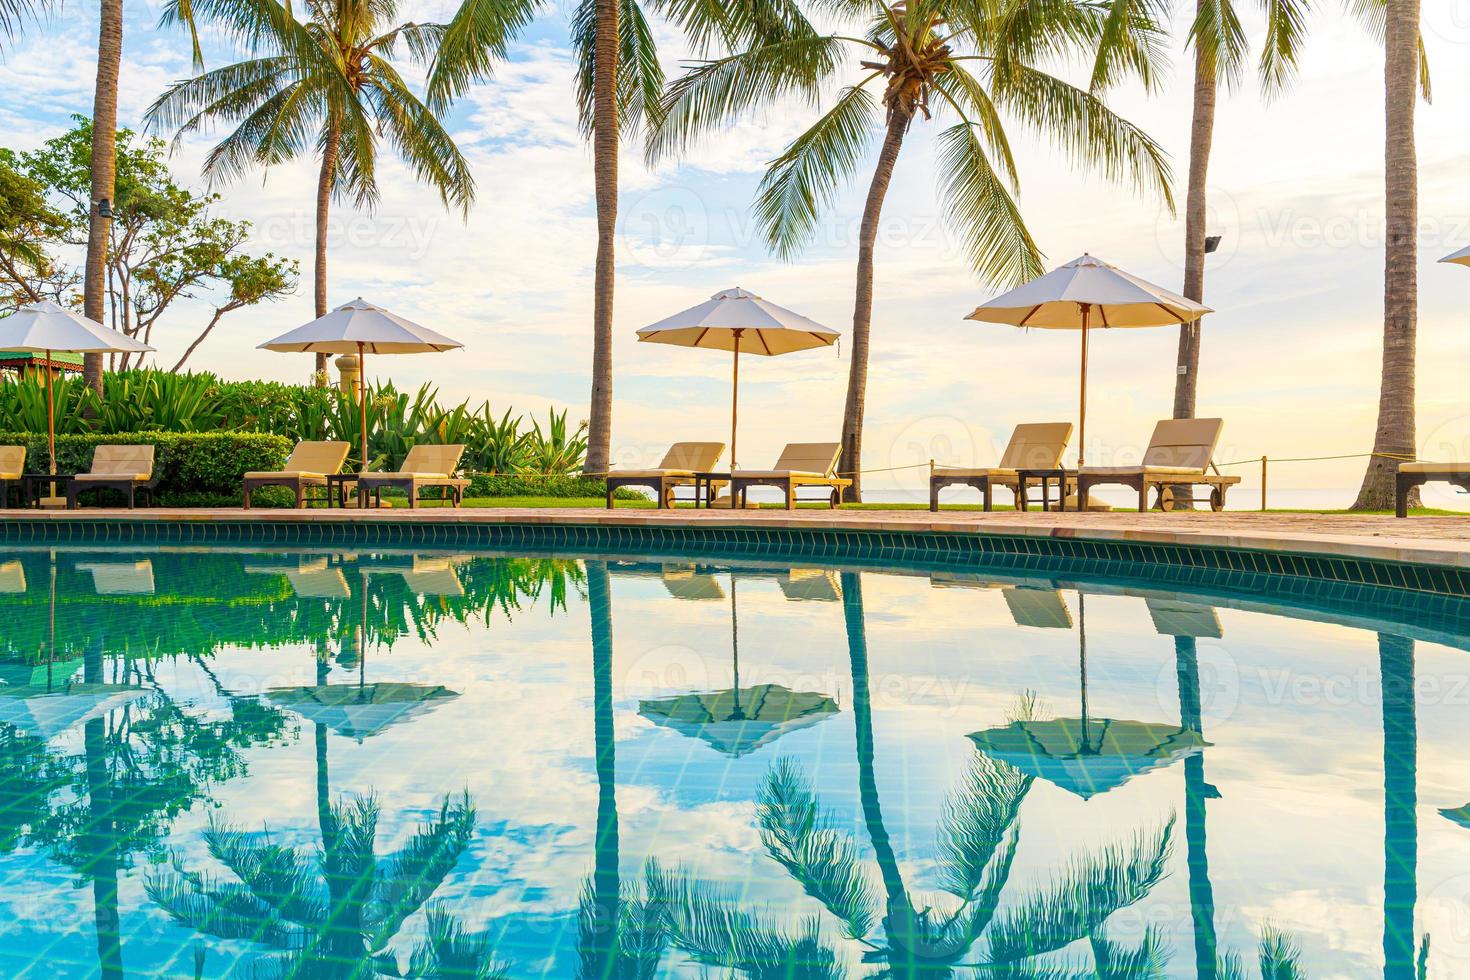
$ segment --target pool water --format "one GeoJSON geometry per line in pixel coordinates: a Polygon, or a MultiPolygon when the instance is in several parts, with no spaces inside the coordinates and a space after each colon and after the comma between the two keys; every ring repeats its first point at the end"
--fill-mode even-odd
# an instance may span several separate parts
{"type": "Polygon", "coordinates": [[[1470,975],[1469,639],[1365,606],[1342,622],[1306,603],[979,571],[836,569],[739,563],[389,551],[5,549],[0,560],[0,976],[568,977],[1450,977],[1470,975]]]}

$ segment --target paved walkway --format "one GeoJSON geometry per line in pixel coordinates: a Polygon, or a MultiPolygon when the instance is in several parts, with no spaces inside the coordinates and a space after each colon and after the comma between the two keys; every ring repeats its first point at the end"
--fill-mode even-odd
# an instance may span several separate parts
{"type": "Polygon", "coordinates": [[[133,511],[98,509],[68,512],[7,511],[0,514],[0,520],[123,519],[127,520],[402,521],[499,523],[643,524],[760,524],[775,527],[1017,534],[1143,541],[1348,555],[1389,560],[1442,563],[1470,567],[1470,517],[1418,517],[1402,520],[1380,515],[1330,515],[1241,512],[1147,513],[1128,512],[1072,513],[948,511],[796,510],[715,511],[627,509],[447,509],[437,508],[377,510],[157,509],[133,511]]]}

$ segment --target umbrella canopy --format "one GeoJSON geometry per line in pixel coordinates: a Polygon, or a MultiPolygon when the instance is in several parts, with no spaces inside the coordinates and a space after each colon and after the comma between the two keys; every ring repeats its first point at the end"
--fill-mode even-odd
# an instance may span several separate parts
{"type": "Polygon", "coordinates": [[[42,683],[0,688],[0,721],[39,738],[48,739],[142,696],[144,692],[136,687],[109,684],[87,683],[52,685],[42,683]]]}
{"type": "Polygon", "coordinates": [[[1079,467],[1084,464],[1088,345],[1088,337],[1092,327],[1117,328],[1152,327],[1195,322],[1212,309],[1121,270],[1087,254],[977,307],[966,319],[1025,327],[1080,330],[1081,334],[1081,371],[1079,405],[1079,467]]]}
{"type": "Polygon", "coordinates": [[[1470,266],[1470,245],[1440,259],[1439,261],[1443,263],[1449,263],[1470,266]]]}
{"type": "Polygon", "coordinates": [[[426,713],[447,701],[458,697],[459,693],[438,685],[386,682],[360,685],[344,684],[271,689],[266,695],[271,702],[290,709],[310,721],[322,725],[338,734],[361,741],[396,724],[426,713]]]}
{"type": "Polygon", "coordinates": [[[776,683],[683,695],[670,698],[640,701],[639,713],[657,724],[703,740],[722,753],[734,757],[743,756],[787,733],[819,723],[840,710],[833,698],[817,693],[792,691],[776,683]]]}
{"type": "MultiPolygon", "coordinates": [[[[142,353],[154,351],[153,347],[48,300],[25,305],[0,320],[0,349],[46,353],[48,362],[52,351],[76,353],[142,353]]],[[[51,372],[48,367],[45,373],[47,391],[49,472],[55,474],[55,434],[54,399],[51,372]]]]}
{"type": "Polygon", "coordinates": [[[1004,727],[974,733],[969,736],[982,752],[1027,774],[1042,778],[1085,799],[1118,787],[1132,777],[1166,765],[1202,750],[1208,744],[1198,732],[1175,725],[1104,719],[1059,719],[1050,721],[1018,721],[1004,727]]]}
{"type": "Polygon", "coordinates": [[[834,345],[840,338],[840,333],[799,314],[770,302],[740,287],[735,287],[717,292],[707,301],[640,329],[637,333],[639,341],[733,352],[732,421],[730,464],[732,470],[736,468],[736,438],[738,411],[739,355],[743,353],[774,356],[834,345]]]}
{"type": "Polygon", "coordinates": [[[83,667],[84,661],[81,657],[69,660],[49,662],[45,661],[35,664],[13,661],[0,664],[0,691],[30,686],[40,687],[49,685],[54,688],[63,685],[83,667]]]}
{"type": "Polygon", "coordinates": [[[291,353],[355,354],[359,357],[358,389],[361,431],[362,471],[368,470],[367,445],[367,416],[364,360],[367,353],[396,354],[439,352],[464,347],[461,343],[363,300],[360,296],[327,314],[260,345],[260,349],[291,353]]]}

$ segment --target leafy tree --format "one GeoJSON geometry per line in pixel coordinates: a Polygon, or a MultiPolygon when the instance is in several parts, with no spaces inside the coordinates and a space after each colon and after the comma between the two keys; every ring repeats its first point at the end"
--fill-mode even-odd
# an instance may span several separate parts
{"type": "Polygon", "coordinates": [[[814,237],[820,218],[862,164],[877,132],[884,134],[869,182],[859,233],[849,381],[843,420],[843,467],[854,479],[848,499],[861,499],[861,455],[874,285],[875,249],[882,209],[904,143],[914,124],[939,117],[948,124],[934,136],[943,208],[975,272],[986,281],[1015,284],[1042,272],[1041,255],[1015,201],[1021,178],[1011,147],[1010,123],[1055,145],[1082,168],[1125,181],[1172,206],[1169,169],[1162,149],[1137,127],[1115,114],[1094,90],[1075,87],[1047,69],[1070,55],[1095,54],[1113,81],[1132,71],[1150,83],[1158,30],[1144,17],[1111,21],[1108,6],[1077,0],[1038,4],[1019,0],[901,0],[894,2],[840,2],[821,5],[838,25],[829,33],[781,37],[696,64],[670,86],[659,111],[648,154],[656,160],[686,149],[709,135],[720,133],[752,109],[792,98],[827,107],[770,165],[759,187],[754,212],[770,248],[785,259],[793,256],[814,237]],[[841,84],[835,101],[826,95],[841,84]]]}
{"type": "Polygon", "coordinates": [[[0,303],[7,309],[55,295],[56,289],[51,282],[56,265],[51,253],[64,225],[64,218],[48,201],[45,185],[25,173],[15,152],[0,148],[0,287],[5,291],[0,303]]]}
{"type": "MultiPolygon", "coordinates": [[[[156,325],[177,301],[206,296],[217,299],[212,316],[175,365],[179,369],[226,314],[257,303],[276,300],[295,291],[298,265],[269,253],[254,256],[246,252],[251,224],[213,216],[218,194],[198,195],[175,182],[165,161],[166,146],[161,140],[140,138],[124,128],[117,138],[117,174],[110,243],[107,258],[107,322],[122,332],[148,343],[156,325]]],[[[81,245],[88,235],[92,125],[78,116],[74,127],[36,151],[9,156],[17,181],[10,182],[25,203],[25,192],[41,191],[43,211],[32,210],[29,221],[20,211],[20,224],[43,266],[3,266],[9,288],[22,296],[59,295],[64,302],[75,302],[73,290],[80,275],[73,271],[47,271],[55,265],[44,257],[59,249],[81,245]]],[[[129,367],[128,354],[117,366],[129,367]]]]}
{"type": "MultiPolygon", "coordinates": [[[[177,133],[176,140],[218,122],[235,128],[209,153],[203,170],[211,182],[235,179],[252,168],[272,166],[311,152],[318,157],[314,294],[316,316],[327,314],[327,231],[331,201],[347,196],[358,208],[372,209],[379,199],[376,167],[380,140],[387,139],[420,180],[437,190],[444,203],[467,213],[476,192],[468,164],[434,112],[410,88],[393,62],[401,50],[412,64],[426,64],[435,57],[444,28],[439,24],[396,23],[397,0],[307,0],[308,21],[297,21],[290,7],[268,0],[171,0],[162,20],[196,30],[200,21],[218,26],[248,49],[251,58],[172,84],[148,110],[149,125],[177,133]]],[[[326,354],[317,354],[317,375],[326,370],[326,354]]]]}

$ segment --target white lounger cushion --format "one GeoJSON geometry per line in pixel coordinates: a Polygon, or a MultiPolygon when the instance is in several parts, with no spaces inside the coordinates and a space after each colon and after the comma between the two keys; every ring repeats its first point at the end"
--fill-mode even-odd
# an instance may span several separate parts
{"type": "Polygon", "coordinates": [[[1399,472],[1414,474],[1441,474],[1470,475],[1470,462],[1448,463],[1426,462],[1402,462],[1399,467],[1399,472]]]}

